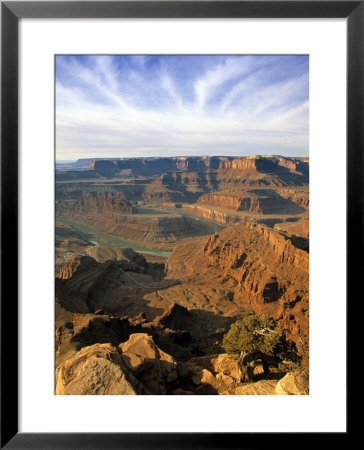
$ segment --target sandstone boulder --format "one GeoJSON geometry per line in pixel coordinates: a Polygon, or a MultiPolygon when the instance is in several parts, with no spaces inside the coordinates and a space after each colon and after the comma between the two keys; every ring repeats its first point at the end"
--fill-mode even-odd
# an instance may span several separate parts
{"type": "Polygon", "coordinates": [[[145,386],[148,390],[154,394],[168,394],[168,385],[177,379],[176,363],[173,357],[159,349],[150,336],[144,333],[135,333],[130,336],[129,340],[119,345],[122,355],[122,359],[125,365],[145,386]]]}
{"type": "Polygon", "coordinates": [[[211,362],[213,367],[214,372],[224,374],[229,376],[236,380],[239,380],[239,371],[238,367],[237,360],[225,353],[219,355],[215,358],[213,358],[211,362]]]}
{"type": "Polygon", "coordinates": [[[227,395],[231,394],[236,395],[275,395],[275,388],[277,384],[277,380],[263,380],[253,383],[245,384],[247,385],[237,387],[231,391],[226,391],[222,393],[222,395],[227,394],[227,395]]]}
{"type": "Polygon", "coordinates": [[[220,372],[216,375],[216,380],[222,384],[227,386],[231,385],[235,383],[235,379],[230,376],[220,372]]]}
{"type": "Polygon", "coordinates": [[[126,372],[127,372],[117,348],[109,344],[97,344],[87,347],[85,347],[75,355],[56,368],[56,395],[135,395],[137,392],[128,378],[126,372]]]}
{"type": "Polygon", "coordinates": [[[237,358],[232,357],[225,353],[217,355],[210,355],[202,357],[195,357],[190,360],[191,363],[209,370],[210,371],[215,374],[221,374],[220,377],[222,380],[222,375],[227,375],[235,380],[239,380],[239,371],[237,362],[237,358]]]}
{"type": "Polygon", "coordinates": [[[196,385],[198,385],[203,383],[211,385],[215,385],[216,383],[216,379],[212,373],[206,369],[202,369],[202,370],[197,372],[193,375],[192,380],[196,385]]]}
{"type": "Polygon", "coordinates": [[[307,372],[291,372],[284,376],[278,383],[275,389],[276,394],[281,395],[309,395],[309,378],[307,372]]]}

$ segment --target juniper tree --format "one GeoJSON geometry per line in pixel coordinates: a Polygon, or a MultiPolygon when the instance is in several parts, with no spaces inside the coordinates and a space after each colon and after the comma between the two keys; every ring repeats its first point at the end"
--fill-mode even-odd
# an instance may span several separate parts
{"type": "Polygon", "coordinates": [[[283,331],[271,317],[264,315],[251,314],[237,321],[231,325],[230,329],[223,339],[223,346],[227,353],[232,354],[239,354],[242,352],[250,353],[248,352],[259,351],[267,355],[275,356],[278,352],[282,350],[285,339],[283,331]]]}
{"type": "Polygon", "coordinates": [[[283,331],[274,320],[274,319],[266,315],[251,314],[237,321],[231,325],[230,329],[223,339],[223,347],[227,353],[235,355],[240,355],[238,361],[241,379],[241,381],[252,381],[255,362],[259,360],[263,363],[264,372],[268,371],[269,364],[273,362],[275,357],[278,361],[282,359],[282,355],[286,352],[287,344],[283,331]]]}

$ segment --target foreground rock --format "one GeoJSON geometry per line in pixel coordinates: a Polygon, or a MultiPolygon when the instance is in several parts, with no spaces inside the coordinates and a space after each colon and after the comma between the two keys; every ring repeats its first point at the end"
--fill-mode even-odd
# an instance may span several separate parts
{"type": "Polygon", "coordinates": [[[116,347],[109,343],[97,344],[82,348],[79,352],[58,366],[56,370],[56,395],[125,395],[148,394],[169,394],[176,388],[177,372],[177,364],[173,357],[159,349],[150,336],[144,333],[135,333],[125,342],[116,347]]]}
{"type": "Polygon", "coordinates": [[[126,376],[126,370],[120,355],[116,348],[110,344],[95,344],[84,348],[73,357],[67,360],[56,369],[56,395],[136,395],[136,390],[126,376]]]}
{"type": "Polygon", "coordinates": [[[191,359],[193,363],[209,370],[217,376],[223,379],[222,375],[226,375],[232,378],[237,381],[239,378],[239,371],[237,361],[238,360],[234,358],[225,353],[218,355],[212,355],[204,357],[200,357],[191,359]]]}
{"type": "Polygon", "coordinates": [[[263,380],[256,382],[237,387],[231,391],[226,391],[221,393],[221,395],[276,395],[275,388],[277,384],[277,380],[263,380]]]}
{"type": "Polygon", "coordinates": [[[212,355],[201,357],[197,357],[193,358],[188,361],[178,363],[178,374],[181,381],[185,384],[189,382],[191,386],[189,388],[197,394],[207,395],[216,394],[218,395],[235,388],[241,385],[238,372],[237,361],[231,358],[225,353],[220,355],[212,355]]]}
{"type": "Polygon", "coordinates": [[[281,395],[309,395],[309,378],[307,372],[291,372],[284,376],[278,383],[275,389],[276,394],[281,395]]]}
{"type": "Polygon", "coordinates": [[[150,336],[144,333],[136,333],[131,335],[128,341],[120,344],[121,356],[125,365],[138,379],[148,390],[154,394],[169,394],[168,385],[177,380],[177,364],[173,357],[159,349],[150,336]]]}

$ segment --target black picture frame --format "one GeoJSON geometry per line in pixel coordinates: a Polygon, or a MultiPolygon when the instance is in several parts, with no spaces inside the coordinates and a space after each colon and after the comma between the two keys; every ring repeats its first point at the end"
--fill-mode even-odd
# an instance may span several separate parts
{"type": "MultiPolygon", "coordinates": [[[[18,433],[18,326],[17,322],[18,310],[18,136],[18,21],[22,18],[226,18],[347,18],[347,24],[347,287],[347,305],[360,289],[363,265],[357,262],[356,255],[363,255],[363,201],[364,99],[364,1],[256,1],[95,1],[91,2],[5,1],[1,3],[1,243],[1,448],[12,449],[144,449],[196,449],[257,448],[279,444],[281,448],[287,445],[307,445],[309,439],[313,438],[318,446],[321,439],[327,444],[327,436],[323,433],[303,433],[299,438],[288,433],[273,434],[269,433],[59,433],[18,433]]],[[[347,417],[347,433],[337,433],[334,440],[339,444],[351,434],[348,410],[347,417]]]]}

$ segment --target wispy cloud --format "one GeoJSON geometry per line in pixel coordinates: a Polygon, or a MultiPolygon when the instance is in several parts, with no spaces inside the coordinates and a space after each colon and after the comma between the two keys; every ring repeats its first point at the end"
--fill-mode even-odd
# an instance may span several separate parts
{"type": "Polygon", "coordinates": [[[153,155],[222,154],[241,155],[258,153],[265,154],[275,153],[295,155],[308,155],[308,57],[304,56],[141,56],[56,56],[56,141],[57,159],[75,159],[81,157],[111,157],[153,155]]]}

